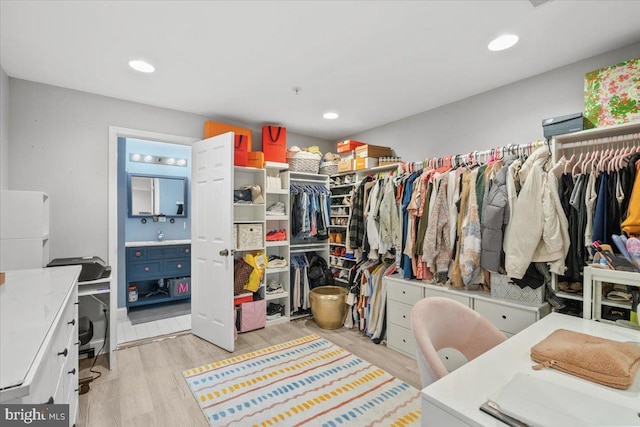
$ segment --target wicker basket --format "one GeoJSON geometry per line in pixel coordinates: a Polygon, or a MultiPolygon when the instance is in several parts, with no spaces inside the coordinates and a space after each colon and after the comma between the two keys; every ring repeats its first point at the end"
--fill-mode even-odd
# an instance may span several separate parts
{"type": "Polygon", "coordinates": [[[289,165],[289,170],[295,172],[318,173],[321,156],[312,153],[306,152],[300,151],[302,152],[287,152],[287,162],[289,165]]]}
{"type": "Polygon", "coordinates": [[[338,173],[338,164],[335,162],[321,162],[319,170],[319,174],[328,175],[333,175],[338,173]]]}

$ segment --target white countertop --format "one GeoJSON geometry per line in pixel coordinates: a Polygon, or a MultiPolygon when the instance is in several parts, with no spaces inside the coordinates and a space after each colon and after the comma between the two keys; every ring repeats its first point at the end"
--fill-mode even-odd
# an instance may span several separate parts
{"type": "Polygon", "coordinates": [[[183,240],[174,240],[150,241],[128,242],[125,243],[125,247],[135,247],[156,246],[179,245],[186,244],[191,244],[191,239],[185,239],[183,240]]]}
{"type": "Polygon", "coordinates": [[[45,351],[41,347],[49,330],[62,313],[62,309],[70,296],[81,270],[81,266],[65,266],[49,268],[7,271],[5,284],[0,285],[0,390],[22,384],[39,351],[45,351]]]}
{"type": "MultiPolygon", "coordinates": [[[[480,426],[505,426],[501,422],[480,411],[479,407],[490,397],[511,381],[515,374],[522,373],[547,381],[571,388],[600,399],[636,410],[640,401],[640,370],[636,375],[635,381],[629,390],[619,390],[590,382],[554,369],[544,369],[536,371],[531,368],[536,363],[531,360],[530,348],[555,330],[561,328],[620,341],[640,342],[640,332],[622,327],[574,317],[556,313],[552,313],[519,333],[422,390],[423,408],[423,426],[436,425],[425,413],[425,404],[432,405],[467,425],[480,426]]],[[[454,421],[450,419],[446,422],[451,425],[454,421]]],[[[441,418],[439,425],[444,425],[441,418]]]]}

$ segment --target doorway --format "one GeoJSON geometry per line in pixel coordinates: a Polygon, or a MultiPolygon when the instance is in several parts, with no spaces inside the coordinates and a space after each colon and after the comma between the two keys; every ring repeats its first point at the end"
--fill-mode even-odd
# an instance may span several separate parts
{"type": "MultiPolygon", "coordinates": [[[[116,346],[129,341],[143,339],[190,329],[189,300],[176,301],[174,306],[160,302],[149,304],[148,310],[139,310],[133,322],[128,313],[133,311],[133,307],[128,307],[128,288],[126,266],[127,242],[139,242],[158,241],[160,234],[166,244],[190,242],[189,195],[189,185],[191,156],[190,152],[192,144],[196,139],[121,128],[110,127],[109,162],[109,263],[112,268],[112,277],[116,278],[115,288],[111,295],[111,306],[118,309],[112,311],[110,342],[110,351],[115,350],[116,346]],[[187,183],[185,194],[186,203],[182,207],[176,203],[182,200],[176,200],[170,214],[149,212],[149,216],[142,215],[132,216],[128,215],[129,203],[130,173],[168,177],[185,177],[187,183]],[[186,159],[186,166],[171,166],[167,159],[186,159]],[[132,154],[143,154],[140,162],[132,161],[132,154]],[[144,162],[146,155],[153,157],[154,162],[144,162]],[[175,216],[180,212],[185,212],[184,216],[175,216]]],[[[161,296],[168,288],[169,282],[156,280],[155,288],[153,282],[146,282],[147,287],[139,289],[145,293],[155,293],[161,296]]],[[[156,196],[161,189],[156,187],[156,196]]],[[[155,180],[161,187],[162,182],[155,180]]]]}

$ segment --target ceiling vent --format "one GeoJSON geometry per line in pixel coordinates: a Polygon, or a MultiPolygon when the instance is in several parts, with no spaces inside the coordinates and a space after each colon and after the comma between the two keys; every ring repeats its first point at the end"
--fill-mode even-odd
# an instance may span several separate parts
{"type": "Polygon", "coordinates": [[[532,5],[535,8],[540,6],[551,1],[552,0],[528,0],[532,5]]]}

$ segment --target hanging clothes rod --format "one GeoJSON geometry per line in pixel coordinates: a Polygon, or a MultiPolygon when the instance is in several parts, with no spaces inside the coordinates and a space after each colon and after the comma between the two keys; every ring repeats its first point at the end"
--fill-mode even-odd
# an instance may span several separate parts
{"type": "Polygon", "coordinates": [[[557,147],[562,149],[581,148],[602,145],[609,145],[616,146],[627,142],[636,143],[640,142],[640,133],[630,133],[630,134],[610,136],[598,138],[586,139],[581,141],[577,141],[564,143],[561,140],[556,142],[557,147]]]}
{"type": "Polygon", "coordinates": [[[502,147],[497,147],[493,149],[469,152],[469,153],[430,158],[425,159],[422,165],[434,168],[445,166],[458,166],[476,163],[485,163],[489,160],[491,156],[496,156],[500,158],[507,154],[518,155],[518,156],[529,155],[539,148],[544,146],[549,147],[549,141],[545,140],[539,140],[525,144],[512,144],[502,147]]]}

